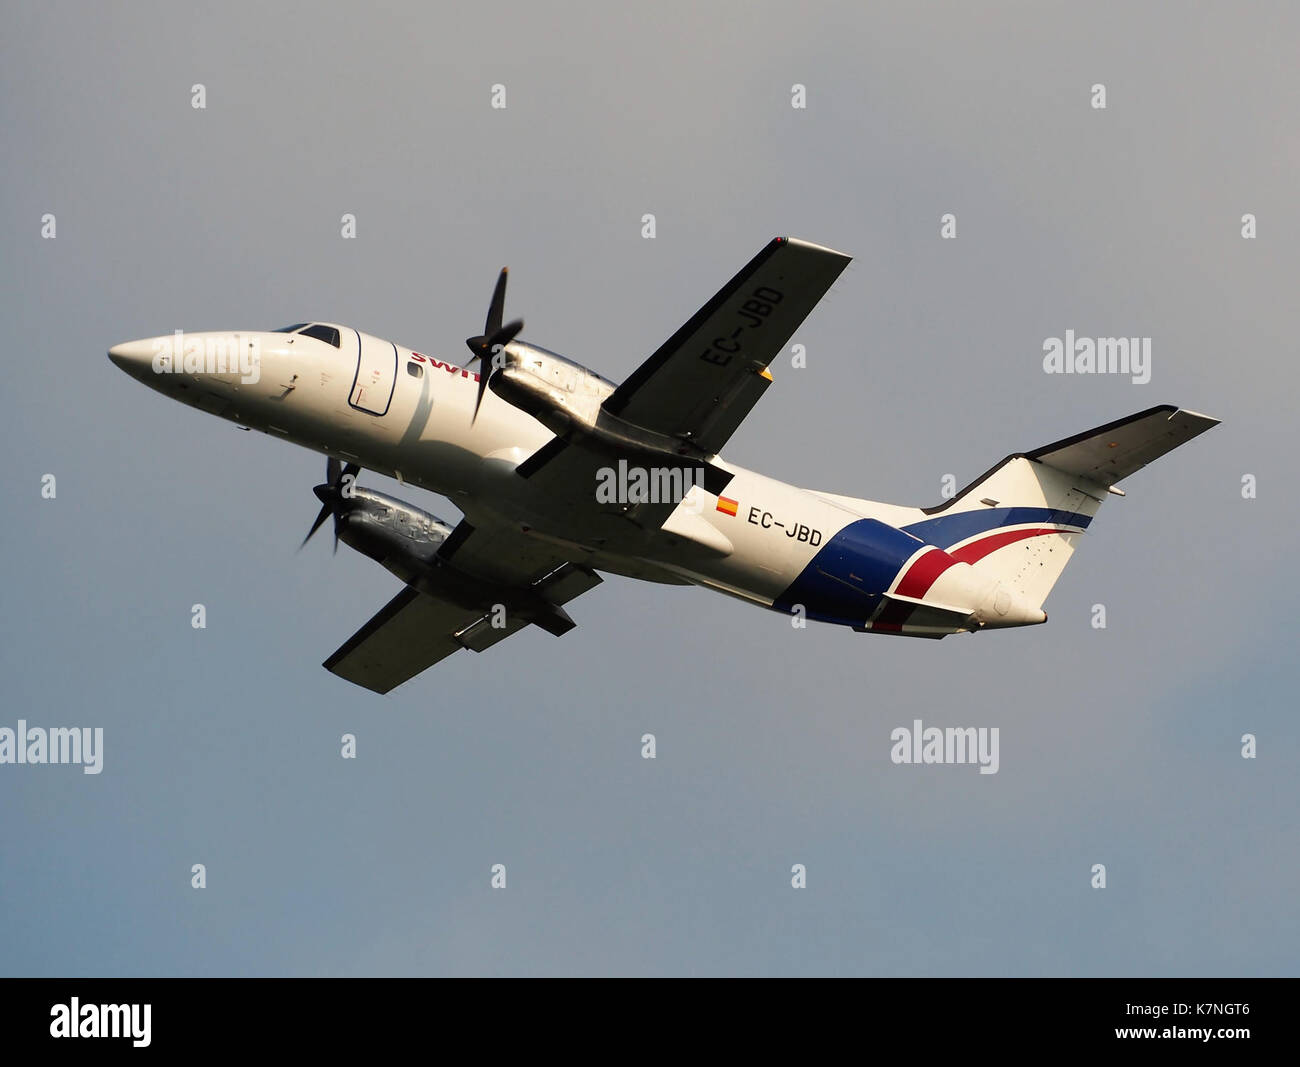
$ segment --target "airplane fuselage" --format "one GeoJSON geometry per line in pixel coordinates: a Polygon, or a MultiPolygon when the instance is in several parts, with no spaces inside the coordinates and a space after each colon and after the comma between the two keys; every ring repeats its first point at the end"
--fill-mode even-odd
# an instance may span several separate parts
{"type": "MultiPolygon", "coordinates": [[[[701,585],[783,613],[885,632],[898,632],[887,616],[863,626],[888,592],[905,604],[926,599],[971,615],[974,623],[940,626],[941,632],[1044,622],[1043,613],[936,547],[961,538],[926,536],[945,519],[928,518],[924,511],[804,490],[713,457],[712,464],[732,476],[719,495],[691,486],[664,526],[645,530],[635,524],[635,500],[610,502],[610,513],[630,512],[629,520],[594,544],[589,532],[570,528],[564,503],[517,474],[515,468],[552,439],[552,431],[531,415],[489,393],[475,419],[478,373],[349,328],[325,325],[327,339],[282,332],[165,336],[114,347],[114,362],[146,385],[193,407],[450,498],[473,522],[485,516],[567,549],[592,568],[657,582],[701,585]],[[234,357],[255,351],[258,365],[234,357]]],[[[606,489],[654,492],[671,484],[656,471],[633,472],[611,460],[606,489]]],[[[585,371],[589,381],[554,381],[556,396],[606,395],[614,386],[585,371]]],[[[974,535],[1000,526],[985,514],[974,535]]]]}
{"type": "Polygon", "coordinates": [[[797,238],[775,237],[619,385],[560,355],[522,340],[523,319],[505,320],[506,268],[498,274],[481,332],[466,339],[475,371],[337,324],[303,323],[268,332],[165,336],[114,346],[109,358],[142,383],[191,406],[327,455],[326,481],[313,489],[322,504],[304,544],[332,517],[334,539],[375,560],[403,582],[401,590],[322,663],[332,674],[383,695],[460,650],[482,652],[530,625],[560,636],[577,626],[565,606],[601,583],[600,571],[655,582],[705,587],[790,616],[794,628],[812,619],[869,632],[928,638],[1046,622],[1043,605],[1086,529],[1118,481],[1217,424],[1217,419],[1163,404],[1025,452],[1013,453],[932,508],[904,507],[800,488],[726,462],[719,454],[774,380],[769,368],[852,260],[842,252],[797,238]],[[407,501],[355,483],[363,467],[448,497],[465,516],[453,525],[407,501]]]}

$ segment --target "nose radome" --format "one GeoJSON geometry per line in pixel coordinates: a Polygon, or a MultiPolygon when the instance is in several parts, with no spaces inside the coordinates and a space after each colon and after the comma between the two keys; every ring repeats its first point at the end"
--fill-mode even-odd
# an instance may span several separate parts
{"type": "Polygon", "coordinates": [[[117,366],[128,373],[138,374],[152,366],[154,347],[151,340],[140,340],[121,343],[111,347],[108,351],[109,358],[117,366]]]}

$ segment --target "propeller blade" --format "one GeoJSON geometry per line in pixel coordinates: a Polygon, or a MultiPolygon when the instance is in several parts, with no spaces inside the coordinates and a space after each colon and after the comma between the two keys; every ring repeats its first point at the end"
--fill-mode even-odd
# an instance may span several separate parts
{"type": "Polygon", "coordinates": [[[496,282],[491,300],[485,325],[484,334],[489,337],[501,330],[503,318],[505,293],[508,275],[508,267],[503,267],[496,282]]]}
{"type": "MultiPolygon", "coordinates": [[[[355,480],[360,468],[358,464],[349,461],[338,473],[337,479],[334,483],[334,487],[340,499],[342,499],[343,482],[351,476],[352,484],[355,485],[355,480]]],[[[336,556],[340,537],[340,532],[342,521],[342,508],[336,505],[334,509],[334,520],[333,529],[334,535],[333,552],[336,556]]]]}
{"type": "Polygon", "coordinates": [[[503,348],[515,339],[524,327],[524,321],[520,319],[515,319],[491,336],[487,346],[489,354],[494,354],[498,347],[503,348]]]}
{"type": "MultiPolygon", "coordinates": [[[[509,343],[498,338],[502,333],[505,293],[508,275],[508,268],[502,268],[494,287],[486,319],[483,333],[465,340],[472,354],[470,364],[476,359],[481,360],[491,353],[493,345],[499,343],[509,343]]],[[[519,329],[515,329],[510,338],[517,334],[519,329]]],[[[522,328],[521,321],[518,328],[522,328]]]]}
{"type": "Polygon", "coordinates": [[[476,399],[471,421],[472,426],[475,422],[484,396],[487,388],[491,370],[490,365],[483,365],[480,368],[478,382],[476,399]]]}
{"type": "Polygon", "coordinates": [[[317,516],[308,533],[299,546],[299,552],[303,548],[323,524],[330,514],[332,509],[328,502],[321,509],[317,516]]]}
{"type": "Polygon", "coordinates": [[[341,489],[343,481],[351,475],[354,483],[357,475],[360,471],[359,465],[350,461],[342,469],[332,484],[341,489]]]}

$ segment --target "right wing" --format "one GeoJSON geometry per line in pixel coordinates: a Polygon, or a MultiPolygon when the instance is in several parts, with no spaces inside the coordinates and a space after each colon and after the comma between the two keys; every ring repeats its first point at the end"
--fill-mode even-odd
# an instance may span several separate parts
{"type": "MultiPolygon", "coordinates": [[[[383,695],[463,647],[479,653],[534,622],[555,635],[564,633],[575,625],[561,606],[602,582],[595,572],[569,562],[561,562],[549,573],[537,580],[510,587],[482,582],[481,604],[462,595],[458,602],[407,586],[323,663],[327,670],[362,687],[383,695]]],[[[465,593],[465,582],[473,586],[475,578],[463,577],[460,592],[465,593]]]]}
{"type": "Polygon", "coordinates": [[[465,646],[456,640],[455,635],[476,621],[482,614],[424,595],[408,585],[322,664],[332,673],[374,692],[383,694],[465,646]]]}

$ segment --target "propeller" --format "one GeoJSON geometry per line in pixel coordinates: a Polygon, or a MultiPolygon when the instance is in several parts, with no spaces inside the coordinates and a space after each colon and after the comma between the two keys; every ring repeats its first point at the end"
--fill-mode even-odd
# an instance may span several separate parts
{"type": "Polygon", "coordinates": [[[327,459],[327,482],[314,487],[313,491],[323,505],[308,533],[299,547],[299,552],[324,523],[332,513],[334,517],[334,552],[336,553],[339,540],[340,518],[340,505],[343,481],[350,475],[354,478],[361,471],[357,464],[349,462],[346,466],[342,466],[338,460],[332,456],[327,459]]]}
{"type": "Polygon", "coordinates": [[[495,285],[488,311],[483,334],[465,339],[472,354],[470,364],[476,359],[480,360],[478,389],[472,422],[476,419],[490,376],[497,368],[492,365],[491,357],[502,350],[520,333],[524,324],[522,319],[513,320],[503,326],[504,300],[509,268],[502,268],[495,285]]]}

